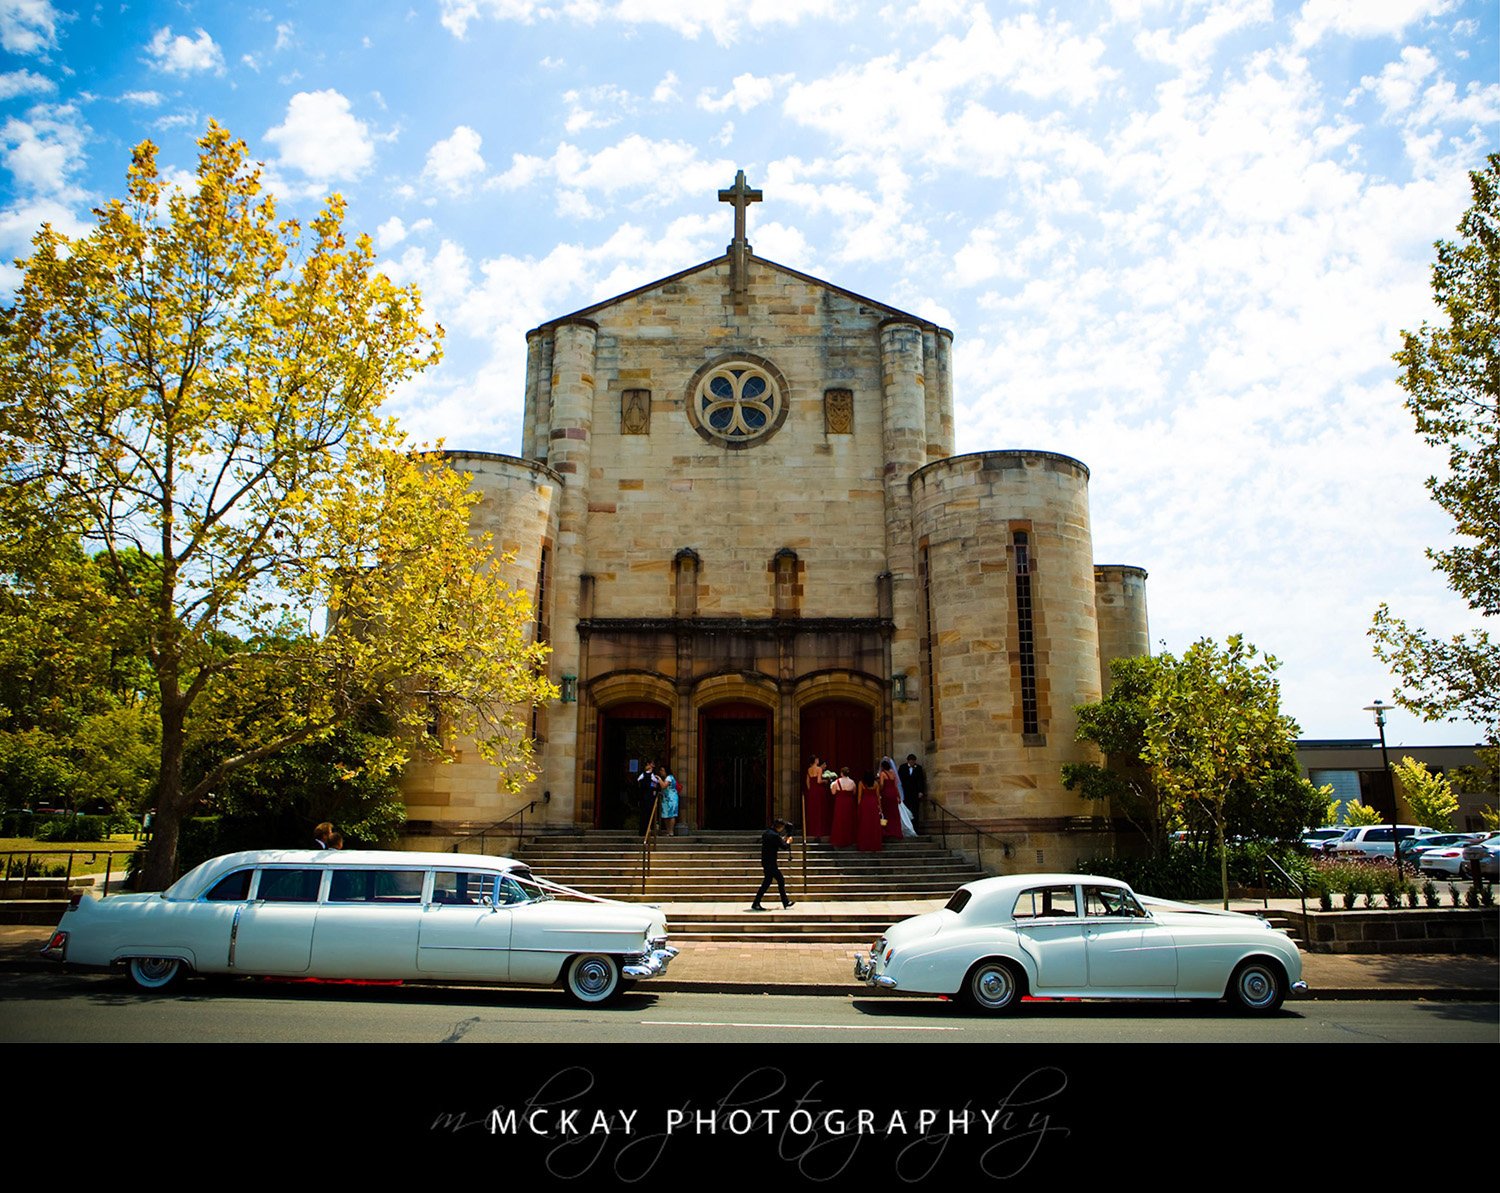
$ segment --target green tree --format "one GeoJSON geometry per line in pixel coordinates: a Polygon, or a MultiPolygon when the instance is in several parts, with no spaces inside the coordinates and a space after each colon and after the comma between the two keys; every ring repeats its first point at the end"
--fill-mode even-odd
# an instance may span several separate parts
{"type": "Polygon", "coordinates": [[[1221,650],[1210,638],[1197,641],[1176,661],[1164,655],[1163,681],[1153,688],[1149,702],[1149,720],[1143,759],[1160,790],[1181,803],[1186,813],[1201,816],[1212,826],[1219,853],[1223,905],[1228,905],[1227,820],[1237,791],[1262,788],[1276,771],[1284,769],[1297,732],[1297,724],[1279,711],[1278,660],[1261,654],[1240,636],[1232,635],[1221,650]]]}
{"type": "MultiPolygon", "coordinates": [[[[1500,154],[1491,154],[1484,169],[1470,173],[1473,202],[1458,224],[1459,241],[1437,241],[1431,286],[1444,322],[1403,333],[1403,348],[1394,357],[1400,367],[1398,378],[1422,440],[1447,451],[1447,473],[1427,479],[1432,498],[1453,518],[1460,545],[1426,552],[1453,590],[1484,620],[1500,616],[1500,154]]],[[[1394,699],[1428,720],[1468,718],[1481,725],[1490,746],[1500,746],[1500,640],[1485,629],[1443,639],[1407,624],[1382,603],[1371,631],[1377,657],[1390,666],[1402,684],[1394,699]]]]}
{"type": "Polygon", "coordinates": [[[1441,831],[1452,831],[1460,807],[1447,776],[1432,774],[1424,763],[1407,756],[1392,768],[1416,822],[1441,831]]]}
{"type": "Polygon", "coordinates": [[[1152,858],[1168,849],[1171,833],[1180,820],[1181,805],[1161,790],[1143,759],[1147,743],[1151,694],[1162,679],[1166,656],[1139,656],[1111,660],[1112,681],[1109,693],[1100,703],[1077,706],[1077,740],[1091,742],[1103,753],[1106,763],[1065,763],[1062,773],[1065,788],[1100,803],[1127,819],[1140,833],[1152,858]]]}
{"type": "MultiPolygon", "coordinates": [[[[508,589],[486,542],[470,534],[467,478],[409,452],[380,407],[395,387],[438,359],[437,336],[423,325],[417,293],[396,286],[377,270],[369,238],[345,241],[342,200],[334,195],[307,229],[279,217],[241,143],[211,122],[189,189],[164,183],[150,142],[136,148],[125,197],[102,208],[92,234],[73,241],[45,225],[35,238],[15,305],[0,323],[0,459],[7,481],[102,550],[121,640],[142,641],[160,723],[155,832],[143,879],[153,887],[172,881],[182,817],[242,768],[329,733],[373,699],[417,742],[430,711],[410,698],[414,682],[445,712],[443,723],[501,761],[508,784],[530,777],[522,708],[549,694],[525,596],[508,589]],[[235,723],[236,747],[199,773],[187,769],[188,743],[228,732],[217,712],[256,691],[271,696],[235,723]]],[[[392,751],[379,764],[392,770],[402,759],[392,751]]]]}
{"type": "MultiPolygon", "coordinates": [[[[1170,654],[1112,660],[1112,686],[1103,702],[1078,707],[1078,739],[1091,742],[1105,754],[1105,764],[1066,764],[1063,769],[1064,785],[1086,798],[1103,801],[1137,827],[1153,858],[1167,850],[1172,830],[1185,827],[1208,837],[1216,833],[1212,807],[1200,799],[1189,795],[1182,784],[1164,782],[1164,773],[1147,759],[1160,730],[1159,710],[1165,697],[1182,679],[1181,672],[1198,662],[1192,650],[1181,661],[1170,654]]],[[[1327,794],[1301,778],[1291,737],[1280,735],[1264,747],[1265,766],[1232,781],[1219,809],[1224,835],[1262,840],[1296,839],[1308,826],[1322,822],[1328,814],[1327,794]]]]}
{"type": "Polygon", "coordinates": [[[1345,823],[1351,827],[1373,826],[1387,823],[1387,819],[1380,811],[1357,800],[1352,800],[1347,807],[1345,823]]]}

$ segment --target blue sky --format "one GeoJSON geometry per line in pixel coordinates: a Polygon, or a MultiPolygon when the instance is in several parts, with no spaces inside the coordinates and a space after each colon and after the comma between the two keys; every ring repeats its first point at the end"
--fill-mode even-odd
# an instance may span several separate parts
{"type": "MultiPolygon", "coordinates": [[[[756,253],[931,318],[954,329],[959,451],[1025,446],[1066,452],[1090,465],[1095,559],[1147,567],[1153,636],[1179,651],[1200,635],[1242,634],[1283,660],[1284,705],[1310,737],[1370,736],[1364,705],[1393,691],[1365,636],[1377,603],[1442,633],[1472,624],[1422,555],[1450,532],[1421,483],[1442,461],[1416,440],[1390,362],[1402,329],[1429,319],[1432,240],[1451,235],[1500,122],[1500,57],[1495,0],[1114,0],[864,3],[854,0],[413,0],[406,2],[69,4],[61,0],[0,0],[0,261],[22,256],[40,221],[84,234],[94,205],[121,192],[132,145],[151,137],[169,170],[191,171],[195,139],[212,117],[246,140],[288,213],[309,215],[330,189],[349,199],[349,227],[370,232],[391,275],[416,285],[448,334],[445,361],[391,402],[413,436],[479,450],[518,451],[526,330],[549,318],[722,253],[732,216],[714,197],[741,167],[766,198],[749,212],[756,253]]],[[[1475,731],[1394,714],[1393,742],[1471,741],[1475,731]]]]}

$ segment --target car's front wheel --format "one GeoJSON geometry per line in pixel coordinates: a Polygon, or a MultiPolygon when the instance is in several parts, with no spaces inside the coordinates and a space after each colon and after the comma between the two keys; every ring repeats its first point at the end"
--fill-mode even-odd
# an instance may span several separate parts
{"type": "Polygon", "coordinates": [[[131,981],[140,990],[150,992],[162,992],[179,985],[187,976],[188,966],[177,958],[132,957],[127,964],[127,971],[131,981]]]}
{"type": "Polygon", "coordinates": [[[961,991],[962,1001],[972,1009],[989,1013],[1001,1013],[1011,1010],[1019,1003],[1025,992],[1025,979],[1013,964],[1002,960],[992,959],[979,962],[969,971],[961,991]]]}
{"type": "Polygon", "coordinates": [[[1241,963],[1232,976],[1228,993],[1231,1001],[1242,1011],[1252,1014],[1272,1014],[1280,1008],[1286,995],[1286,979],[1278,966],[1268,960],[1252,959],[1241,963]]]}
{"type": "Polygon", "coordinates": [[[579,955],[569,964],[566,976],[566,984],[569,994],[578,1001],[585,1004],[598,1004],[607,1001],[618,993],[621,987],[621,977],[618,962],[612,957],[605,955],[579,955]]]}

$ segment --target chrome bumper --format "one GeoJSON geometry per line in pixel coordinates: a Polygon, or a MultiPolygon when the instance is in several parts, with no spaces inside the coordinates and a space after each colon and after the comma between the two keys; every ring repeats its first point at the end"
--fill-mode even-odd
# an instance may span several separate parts
{"type": "Polygon", "coordinates": [[[640,979],[656,977],[665,972],[671,961],[679,954],[679,950],[674,947],[664,945],[639,956],[622,965],[622,975],[631,979],[640,979]]]}
{"type": "Polygon", "coordinates": [[[1299,992],[1305,991],[1309,988],[1307,981],[1299,981],[1292,983],[1291,990],[1299,992]]]}
{"type": "Polygon", "coordinates": [[[869,958],[856,956],[855,961],[855,975],[857,980],[865,984],[885,989],[895,988],[897,984],[895,980],[885,975],[875,973],[875,963],[873,957],[869,958]]]}

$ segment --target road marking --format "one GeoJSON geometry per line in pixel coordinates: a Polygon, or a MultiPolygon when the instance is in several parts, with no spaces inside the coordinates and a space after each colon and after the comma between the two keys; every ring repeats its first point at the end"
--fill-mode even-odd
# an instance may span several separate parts
{"type": "Polygon", "coordinates": [[[899,1031],[963,1031],[962,1027],[871,1024],[799,1024],[759,1022],[677,1021],[648,1021],[642,1021],[642,1025],[663,1026],[706,1026],[763,1029],[802,1030],[899,1031]]]}

